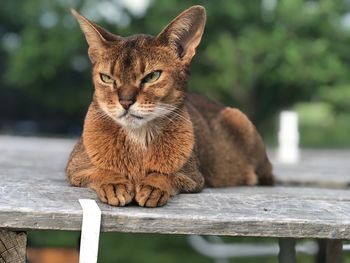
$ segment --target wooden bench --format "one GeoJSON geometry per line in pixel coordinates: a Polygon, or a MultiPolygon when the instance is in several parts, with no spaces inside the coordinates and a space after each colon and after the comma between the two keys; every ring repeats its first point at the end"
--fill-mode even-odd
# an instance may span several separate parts
{"type": "MultiPolygon", "coordinates": [[[[293,166],[275,164],[275,170],[280,186],[272,187],[241,187],[217,189],[207,189],[198,194],[181,194],[172,199],[169,204],[161,208],[150,209],[131,206],[121,208],[113,207],[97,202],[102,212],[102,231],[140,233],[192,234],[263,237],[280,237],[280,262],[295,262],[295,252],[294,247],[295,239],[302,238],[327,239],[327,262],[340,262],[342,240],[350,239],[350,191],[340,188],[346,188],[350,181],[350,151],[317,151],[303,151],[301,164],[293,166]],[[289,186],[296,185],[304,187],[289,186]]],[[[91,189],[70,187],[65,179],[64,169],[68,155],[75,141],[68,139],[47,139],[0,136],[0,262],[25,262],[26,231],[34,229],[81,230],[82,212],[78,199],[83,198],[97,199],[95,193],[91,189]]]]}

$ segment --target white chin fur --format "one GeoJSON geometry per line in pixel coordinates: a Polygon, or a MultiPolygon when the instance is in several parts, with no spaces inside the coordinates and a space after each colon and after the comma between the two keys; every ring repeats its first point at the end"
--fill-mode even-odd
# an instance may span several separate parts
{"type": "Polygon", "coordinates": [[[148,123],[148,121],[146,118],[140,119],[139,119],[128,114],[128,115],[121,118],[114,118],[118,124],[119,124],[125,128],[128,129],[137,129],[142,127],[148,123]]]}
{"type": "Polygon", "coordinates": [[[123,117],[116,120],[122,127],[124,127],[127,132],[129,140],[130,139],[135,143],[143,148],[147,148],[150,142],[154,139],[158,132],[157,127],[153,127],[149,125],[146,124],[149,123],[150,119],[146,118],[140,119],[128,115],[128,116],[123,117]]]}

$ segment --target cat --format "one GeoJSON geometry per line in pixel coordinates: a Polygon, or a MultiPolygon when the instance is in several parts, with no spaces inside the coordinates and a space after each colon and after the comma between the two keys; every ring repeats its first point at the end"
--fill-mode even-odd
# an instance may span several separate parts
{"type": "Polygon", "coordinates": [[[74,10],[71,11],[80,25],[89,46],[88,53],[93,66],[92,75],[95,88],[93,98],[86,115],[82,135],[71,153],[66,170],[69,182],[74,186],[89,187],[95,190],[100,200],[114,206],[124,206],[133,201],[140,206],[151,207],[164,206],[175,194],[198,192],[205,187],[219,187],[241,185],[274,185],[272,166],[269,161],[262,140],[254,126],[244,114],[237,109],[227,107],[196,94],[186,93],[187,81],[190,63],[201,40],[206,20],[206,12],[203,6],[192,6],[178,16],[155,37],[141,34],[128,37],[120,37],[109,32],[81,15],[74,10]]]}

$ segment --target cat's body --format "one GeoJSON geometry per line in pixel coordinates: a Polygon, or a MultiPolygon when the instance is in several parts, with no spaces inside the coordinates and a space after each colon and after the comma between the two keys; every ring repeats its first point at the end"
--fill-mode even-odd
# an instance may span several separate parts
{"type": "Polygon", "coordinates": [[[198,95],[189,93],[186,105],[191,117],[194,128],[199,160],[199,168],[205,178],[206,186],[213,187],[220,187],[238,185],[253,185],[257,184],[266,185],[271,185],[274,183],[272,173],[272,167],[267,157],[264,145],[254,126],[244,114],[237,109],[227,107],[198,95]]]}
{"type": "Polygon", "coordinates": [[[67,168],[68,179],[74,186],[88,186],[95,189],[100,199],[109,204],[122,206],[135,199],[138,205],[152,207],[164,205],[170,197],[180,192],[199,192],[205,185],[213,187],[240,185],[273,184],[272,168],[267,156],[261,139],[252,123],[237,109],[228,108],[197,95],[185,93],[188,68],[204,29],[205,13],[203,8],[196,6],[185,11],[156,37],[141,35],[125,38],[121,38],[113,35],[75,13],[89,43],[89,55],[94,65],[93,74],[95,93],[86,117],[82,136],[72,152],[67,168]]]}

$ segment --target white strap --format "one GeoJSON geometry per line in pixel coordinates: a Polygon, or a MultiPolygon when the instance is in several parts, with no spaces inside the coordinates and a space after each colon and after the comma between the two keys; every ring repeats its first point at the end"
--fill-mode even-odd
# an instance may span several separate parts
{"type": "Polygon", "coordinates": [[[100,229],[101,219],[101,211],[97,204],[94,200],[88,199],[79,199],[80,204],[83,210],[83,215],[81,237],[79,263],[96,263],[97,261],[99,240],[100,229]]]}

